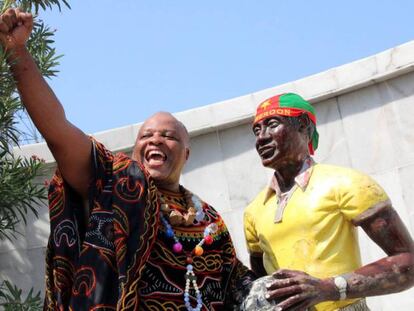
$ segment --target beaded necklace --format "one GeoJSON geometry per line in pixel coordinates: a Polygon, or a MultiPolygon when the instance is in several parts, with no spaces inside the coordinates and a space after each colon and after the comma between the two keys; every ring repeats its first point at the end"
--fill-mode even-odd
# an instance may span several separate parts
{"type": "MultiPolygon", "coordinates": [[[[202,247],[204,244],[209,245],[213,243],[213,239],[211,234],[217,232],[217,225],[214,223],[210,223],[204,230],[203,237],[191,252],[187,253],[186,264],[187,262],[185,280],[184,304],[188,311],[200,311],[202,307],[202,295],[197,284],[197,277],[193,270],[193,256],[201,256],[204,251],[202,247]],[[192,285],[196,294],[196,299],[197,303],[196,307],[192,307],[190,301],[190,289],[192,285]]],[[[166,229],[166,236],[174,240],[173,252],[178,254],[183,252],[183,247],[176,235],[170,223],[165,216],[164,213],[169,213],[169,217],[173,213],[169,208],[164,199],[162,194],[160,195],[161,203],[161,208],[160,219],[166,229]]],[[[185,200],[189,213],[191,208],[195,209],[193,221],[195,220],[200,223],[204,221],[205,214],[203,210],[201,200],[196,196],[185,189],[181,188],[184,193],[185,200]]],[[[186,215],[182,217],[186,219],[186,215]]],[[[188,224],[188,216],[187,218],[187,226],[188,224]]]]}

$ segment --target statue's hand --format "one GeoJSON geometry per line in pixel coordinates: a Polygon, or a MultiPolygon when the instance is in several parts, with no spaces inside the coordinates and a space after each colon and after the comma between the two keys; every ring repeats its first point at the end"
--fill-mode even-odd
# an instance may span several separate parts
{"type": "Polygon", "coordinates": [[[12,50],[16,48],[25,46],[33,27],[33,18],[32,14],[22,12],[18,9],[11,8],[4,13],[0,16],[0,41],[3,46],[6,50],[12,50]]]}
{"type": "Polygon", "coordinates": [[[277,304],[275,310],[303,311],[322,301],[331,300],[336,300],[336,289],[332,281],[333,280],[322,280],[311,276],[304,272],[293,270],[282,269],[277,271],[272,275],[274,279],[267,287],[267,293],[266,298],[269,300],[276,300],[277,304]]]}

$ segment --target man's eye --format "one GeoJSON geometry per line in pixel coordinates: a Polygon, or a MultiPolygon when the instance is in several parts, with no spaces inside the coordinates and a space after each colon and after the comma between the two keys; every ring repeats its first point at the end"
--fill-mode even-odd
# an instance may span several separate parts
{"type": "Polygon", "coordinates": [[[253,131],[254,135],[257,136],[259,135],[260,131],[260,129],[258,128],[254,128],[253,131]]]}
{"type": "Polygon", "coordinates": [[[269,123],[268,121],[268,126],[270,127],[274,127],[273,128],[278,126],[280,123],[281,122],[275,121],[270,121],[269,123]]]}
{"type": "Polygon", "coordinates": [[[164,134],[163,137],[168,138],[166,139],[177,140],[177,138],[173,135],[166,133],[168,134],[164,134]]]}
{"type": "Polygon", "coordinates": [[[149,133],[145,133],[143,134],[142,134],[141,138],[147,138],[151,137],[151,134],[149,133]]]}

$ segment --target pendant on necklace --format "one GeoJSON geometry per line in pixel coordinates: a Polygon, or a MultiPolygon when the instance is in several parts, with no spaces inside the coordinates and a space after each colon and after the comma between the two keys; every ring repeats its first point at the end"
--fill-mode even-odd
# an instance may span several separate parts
{"type": "Polygon", "coordinates": [[[185,307],[186,307],[188,311],[200,311],[202,307],[202,296],[197,284],[197,278],[195,274],[194,273],[192,264],[188,264],[186,268],[187,270],[185,277],[186,283],[185,287],[184,300],[185,307]],[[196,294],[196,299],[197,303],[196,307],[192,307],[190,301],[190,295],[189,290],[190,292],[191,285],[192,285],[196,294]]]}

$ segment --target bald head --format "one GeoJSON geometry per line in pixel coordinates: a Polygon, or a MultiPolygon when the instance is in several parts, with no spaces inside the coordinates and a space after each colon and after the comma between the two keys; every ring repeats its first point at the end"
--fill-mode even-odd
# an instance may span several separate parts
{"type": "Polygon", "coordinates": [[[138,133],[137,141],[139,138],[143,131],[145,131],[149,126],[153,126],[155,124],[168,124],[175,129],[180,136],[184,143],[186,148],[189,148],[190,144],[190,139],[188,131],[184,124],[173,116],[170,112],[160,111],[154,114],[144,121],[138,133]]]}

